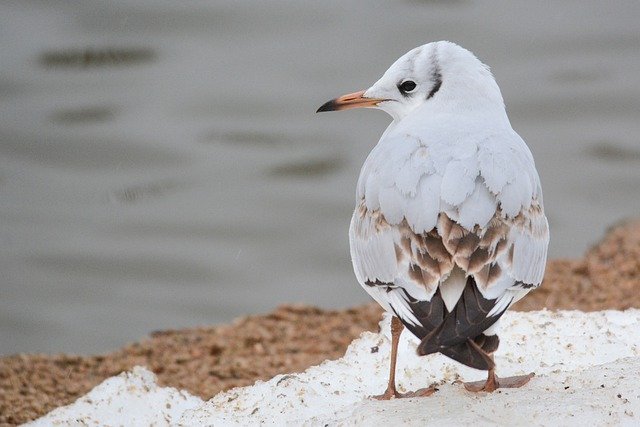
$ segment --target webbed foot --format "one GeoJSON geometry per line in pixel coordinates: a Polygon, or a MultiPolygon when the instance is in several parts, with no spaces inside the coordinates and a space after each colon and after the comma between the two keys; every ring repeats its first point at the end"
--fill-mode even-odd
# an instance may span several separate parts
{"type": "Polygon", "coordinates": [[[518,388],[523,386],[529,382],[535,375],[534,373],[524,375],[500,378],[491,373],[486,381],[482,381],[463,383],[466,390],[472,392],[492,392],[500,388],[518,388]]]}

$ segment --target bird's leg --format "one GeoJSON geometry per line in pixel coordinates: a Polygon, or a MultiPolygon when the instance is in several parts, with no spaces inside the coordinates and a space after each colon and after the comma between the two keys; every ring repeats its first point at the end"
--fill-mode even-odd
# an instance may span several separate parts
{"type": "Polygon", "coordinates": [[[382,395],[371,396],[375,399],[380,400],[388,400],[394,397],[400,397],[395,387],[395,378],[397,354],[397,350],[399,339],[404,327],[398,317],[393,316],[391,322],[391,336],[392,334],[391,343],[390,368],[389,381],[386,391],[382,395]]]}
{"type": "Polygon", "coordinates": [[[432,394],[437,390],[433,387],[425,388],[406,393],[400,393],[396,390],[395,379],[397,355],[397,350],[400,336],[404,328],[403,324],[398,317],[394,316],[393,315],[391,323],[391,333],[392,337],[391,344],[390,367],[389,381],[386,391],[380,395],[372,396],[373,399],[380,400],[389,400],[393,398],[413,397],[428,396],[432,394]]]}
{"type": "MultiPolygon", "coordinates": [[[[491,368],[488,372],[488,376],[486,381],[481,381],[465,383],[464,384],[465,389],[472,392],[492,392],[500,388],[518,388],[528,383],[530,379],[534,377],[534,372],[527,375],[515,376],[503,378],[498,378],[495,374],[495,369],[491,368]]],[[[489,356],[493,359],[493,355],[489,356]]]]}

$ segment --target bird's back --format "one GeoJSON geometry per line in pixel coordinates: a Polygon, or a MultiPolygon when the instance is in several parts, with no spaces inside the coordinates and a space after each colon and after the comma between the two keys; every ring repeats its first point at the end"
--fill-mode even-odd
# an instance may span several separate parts
{"type": "Polygon", "coordinates": [[[548,237],[547,219],[544,215],[540,183],[530,151],[507,122],[491,126],[473,117],[465,123],[453,117],[437,117],[420,125],[415,123],[392,125],[366,160],[360,175],[357,192],[357,203],[350,227],[350,239],[353,264],[359,282],[385,309],[397,315],[412,332],[422,339],[438,328],[445,329],[444,318],[466,318],[467,328],[446,331],[447,338],[440,335],[431,345],[452,347],[478,335],[495,323],[513,301],[541,282],[546,260],[548,237]]]}

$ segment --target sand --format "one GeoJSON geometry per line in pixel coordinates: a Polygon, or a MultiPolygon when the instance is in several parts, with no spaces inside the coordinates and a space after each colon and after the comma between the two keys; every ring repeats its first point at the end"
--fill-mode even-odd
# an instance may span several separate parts
{"type": "MultiPolygon", "coordinates": [[[[111,353],[97,356],[49,355],[22,354],[0,358],[0,425],[13,425],[32,420],[60,406],[69,404],[107,378],[141,365],[146,366],[158,376],[159,384],[185,390],[206,400],[223,390],[250,384],[257,380],[266,380],[278,374],[302,371],[325,360],[341,357],[349,344],[363,331],[376,331],[381,312],[374,303],[350,309],[333,311],[302,305],[285,305],[271,313],[241,318],[228,325],[171,331],[155,332],[148,338],[111,353]]],[[[527,311],[543,308],[590,310],[640,308],[640,219],[613,226],[601,242],[590,250],[582,260],[550,260],[543,286],[532,293],[514,308],[527,311]]]]}

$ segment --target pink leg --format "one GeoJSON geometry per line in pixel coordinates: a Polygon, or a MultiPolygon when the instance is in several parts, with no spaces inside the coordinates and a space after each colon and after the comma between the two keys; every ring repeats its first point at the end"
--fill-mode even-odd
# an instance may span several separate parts
{"type": "Polygon", "coordinates": [[[434,387],[425,388],[403,394],[398,392],[395,385],[395,378],[397,355],[397,350],[399,339],[404,327],[398,317],[394,316],[391,323],[391,332],[392,336],[391,345],[391,355],[389,381],[386,391],[380,395],[372,396],[373,399],[380,400],[389,400],[393,398],[415,397],[428,396],[436,392],[434,387]]]}

